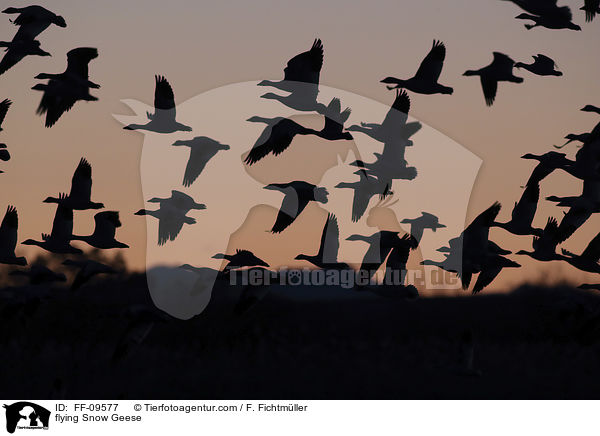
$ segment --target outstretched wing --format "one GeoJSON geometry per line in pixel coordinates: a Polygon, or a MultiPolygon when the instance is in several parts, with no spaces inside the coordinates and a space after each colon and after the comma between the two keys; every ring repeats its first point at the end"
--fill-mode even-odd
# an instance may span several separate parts
{"type": "Polygon", "coordinates": [[[46,86],[41,100],[37,110],[37,114],[40,115],[46,114],[45,127],[51,128],[60,118],[63,114],[71,109],[77,100],[71,96],[70,91],[67,86],[55,80],[51,80],[46,86]]]}
{"type": "Polygon", "coordinates": [[[192,147],[190,151],[190,155],[186,167],[183,180],[183,184],[186,188],[192,185],[192,184],[198,177],[202,172],[208,162],[214,154],[201,149],[192,147]]]}
{"type": "Polygon", "coordinates": [[[473,294],[476,294],[492,283],[502,270],[502,266],[495,266],[495,267],[483,269],[479,275],[472,291],[473,294]]]}
{"type": "Polygon", "coordinates": [[[318,256],[324,264],[332,263],[336,263],[339,250],[339,229],[337,219],[335,215],[330,213],[323,229],[320,244],[318,256]]]}
{"type": "Polygon", "coordinates": [[[401,129],[406,123],[410,106],[410,99],[406,91],[402,90],[396,97],[391,107],[381,125],[381,128],[386,129],[401,129]]]}
{"type": "Polygon", "coordinates": [[[161,116],[168,116],[174,120],[176,116],[176,107],[174,93],[170,84],[164,76],[156,75],[155,78],[155,87],[154,106],[156,111],[161,111],[161,116]]]}
{"type": "Polygon", "coordinates": [[[71,186],[70,197],[80,199],[84,201],[91,199],[92,180],[92,169],[90,163],[84,158],[81,159],[73,175],[71,186]]]}
{"type": "Polygon", "coordinates": [[[513,221],[519,220],[530,225],[533,221],[536,212],[540,194],[539,184],[535,183],[531,183],[526,186],[521,198],[512,210],[512,217],[513,221]]]}
{"type": "Polygon", "coordinates": [[[432,48],[421,64],[415,76],[425,80],[437,82],[441,73],[446,54],[446,49],[443,42],[434,40],[432,48]]]}
{"type": "Polygon", "coordinates": [[[289,192],[286,193],[276,219],[276,221],[271,230],[272,233],[280,233],[292,224],[300,213],[301,213],[308,204],[309,200],[298,196],[296,192],[289,192]]]}
{"type": "Polygon", "coordinates": [[[26,55],[19,51],[13,48],[9,48],[0,62],[0,76],[7,71],[23,59],[26,55]]]}
{"type": "Polygon", "coordinates": [[[73,210],[61,204],[59,204],[56,211],[53,223],[51,234],[52,239],[63,241],[67,243],[71,240],[72,236],[73,224],[73,210]]]}
{"type": "Polygon", "coordinates": [[[252,165],[271,153],[277,156],[289,147],[294,137],[294,136],[303,128],[293,121],[286,118],[279,121],[271,128],[271,133],[264,143],[253,147],[247,156],[244,161],[248,165],[252,165]]]}
{"type": "Polygon", "coordinates": [[[319,84],[319,78],[323,63],[323,46],[320,39],[315,39],[314,43],[310,50],[302,53],[294,57],[288,61],[287,65],[284,69],[284,80],[295,81],[315,84],[319,84]]]}
{"type": "Polygon", "coordinates": [[[0,226],[0,251],[7,253],[14,253],[17,241],[18,219],[17,209],[13,206],[8,206],[6,213],[0,226]]]}
{"type": "Polygon", "coordinates": [[[592,240],[588,245],[581,255],[583,257],[587,259],[596,263],[600,261],[600,232],[592,240]]]}
{"type": "Polygon", "coordinates": [[[6,99],[1,102],[0,103],[0,126],[1,126],[3,122],[12,103],[9,99],[6,99]]]}

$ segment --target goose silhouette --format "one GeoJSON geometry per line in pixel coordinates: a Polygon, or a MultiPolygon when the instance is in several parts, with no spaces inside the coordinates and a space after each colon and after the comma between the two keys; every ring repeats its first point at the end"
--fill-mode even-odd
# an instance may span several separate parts
{"type": "Polygon", "coordinates": [[[42,241],[37,241],[32,239],[28,239],[21,243],[24,245],[34,245],[44,249],[47,251],[59,254],[81,254],[83,251],[70,245],[72,236],[73,222],[73,209],[59,203],[57,207],[50,235],[46,234],[42,234],[42,241]]]}
{"type": "Polygon", "coordinates": [[[44,57],[51,56],[51,54],[41,49],[41,45],[39,41],[35,40],[15,37],[11,42],[6,42],[0,41],[0,46],[5,48],[6,52],[1,61],[0,62],[0,75],[3,74],[14,66],[28,56],[39,56],[44,57]]]}
{"type": "Polygon", "coordinates": [[[443,42],[434,40],[431,50],[423,60],[415,75],[411,78],[406,80],[390,77],[381,80],[381,83],[392,84],[394,86],[388,86],[388,89],[404,88],[413,92],[423,94],[453,94],[453,88],[442,85],[438,82],[443,66],[446,54],[446,48],[443,42]]]}
{"type": "Polygon", "coordinates": [[[522,62],[517,62],[514,66],[519,69],[522,68],[527,70],[534,74],[541,76],[561,76],[564,74],[557,70],[555,61],[549,57],[542,54],[538,54],[537,56],[533,56],[534,62],[531,64],[526,64],[522,62]]]}
{"type": "Polygon", "coordinates": [[[255,255],[249,250],[242,250],[238,249],[235,253],[230,255],[222,253],[218,253],[213,256],[214,259],[223,259],[228,261],[228,262],[223,269],[224,273],[234,269],[239,269],[248,267],[259,266],[270,267],[267,263],[255,255]]]}
{"type": "Polygon", "coordinates": [[[323,229],[320,241],[319,249],[316,255],[310,255],[300,254],[295,257],[296,260],[305,260],[322,269],[328,270],[335,269],[351,269],[346,263],[338,262],[339,242],[339,228],[336,216],[330,213],[328,216],[323,229]]]}
{"type": "Polygon", "coordinates": [[[71,292],[80,288],[95,276],[102,274],[115,274],[116,272],[113,268],[102,263],[87,259],[80,260],[66,259],[62,264],[73,269],[77,269],[77,273],[70,288],[71,292]]]}
{"type": "Polygon", "coordinates": [[[565,256],[564,260],[579,270],[592,273],[600,273],[600,233],[598,233],[590,242],[584,251],[579,256],[563,248],[561,253],[565,256]]]}
{"type": "Polygon", "coordinates": [[[355,182],[339,182],[334,188],[343,189],[347,188],[354,190],[352,209],[352,221],[355,222],[359,221],[366,211],[372,196],[379,195],[382,199],[392,194],[391,187],[391,180],[377,177],[367,174],[364,170],[360,170],[353,173],[359,176],[359,181],[355,182]]]}
{"type": "Polygon", "coordinates": [[[434,232],[441,228],[446,228],[446,225],[440,223],[438,217],[430,213],[425,212],[421,212],[421,216],[413,219],[404,219],[400,222],[404,224],[409,224],[411,228],[409,233],[414,237],[418,245],[422,238],[425,229],[430,229],[434,232]]]}
{"type": "Polygon", "coordinates": [[[56,14],[41,6],[35,5],[24,7],[10,7],[1,11],[6,14],[19,14],[16,18],[10,21],[15,25],[20,27],[15,37],[33,40],[49,27],[53,25],[63,28],[67,27],[66,21],[63,17],[56,14]]]}
{"type": "Polygon", "coordinates": [[[73,210],[77,210],[100,209],[104,207],[103,203],[99,203],[91,201],[92,180],[92,168],[90,164],[85,158],[81,158],[72,178],[71,185],[71,189],[69,195],[60,194],[58,198],[54,197],[48,197],[43,201],[46,203],[54,203],[61,204],[73,210]]]}
{"type": "Polygon", "coordinates": [[[202,210],[206,209],[206,205],[198,203],[190,196],[180,191],[172,190],[171,193],[171,197],[167,198],[161,198],[155,197],[147,201],[153,203],[159,203],[161,207],[162,205],[173,207],[179,210],[184,214],[186,214],[191,210],[202,210]]]}
{"type": "Polygon", "coordinates": [[[42,91],[43,95],[37,110],[38,115],[46,115],[45,127],[50,128],[61,118],[64,113],[72,109],[76,102],[81,101],[96,101],[99,99],[89,94],[90,88],[99,88],[100,86],[94,83],[89,80],[89,70],[88,66],[91,61],[99,56],[96,48],[81,47],[72,50],[67,53],[67,68],[63,73],[59,74],[42,73],[36,76],[36,79],[44,80],[49,79],[48,83],[35,85],[32,89],[42,91]]]}
{"type": "Polygon", "coordinates": [[[573,17],[570,9],[567,5],[562,7],[558,8],[552,13],[541,15],[534,15],[526,13],[523,13],[514,18],[518,19],[531,20],[536,24],[525,24],[526,29],[530,30],[536,27],[544,27],[550,29],[554,29],[558,30],[563,29],[568,29],[578,31],[582,30],[580,26],[572,22],[573,17]]]}
{"type": "Polygon", "coordinates": [[[210,138],[202,136],[198,136],[190,140],[178,140],[171,145],[176,146],[186,146],[190,148],[190,153],[183,179],[183,186],[188,187],[195,181],[205,168],[207,163],[220,151],[225,151],[230,149],[229,145],[222,144],[210,138]]]}
{"type": "Polygon", "coordinates": [[[192,131],[191,127],[182,124],[176,121],[176,104],[173,89],[165,77],[156,74],[155,79],[154,107],[155,109],[154,114],[147,112],[147,117],[150,121],[146,124],[132,124],[122,127],[127,130],[145,130],[157,133],[173,133],[179,131],[192,131]]]}
{"type": "Polygon", "coordinates": [[[116,229],[122,226],[119,216],[119,212],[115,211],[105,211],[97,213],[94,217],[95,223],[95,230],[91,235],[85,236],[72,236],[72,240],[82,241],[93,247],[102,249],[123,248],[129,248],[128,245],[118,241],[115,238],[116,229]]]}
{"type": "Polygon", "coordinates": [[[584,0],[584,6],[579,9],[582,10],[586,12],[586,22],[592,22],[597,14],[600,13],[600,0],[584,0]]]}
{"type": "Polygon", "coordinates": [[[272,233],[280,233],[289,227],[302,212],[310,202],[318,202],[324,204],[328,202],[328,192],[326,188],[320,187],[304,181],[294,181],[287,183],[275,183],[265,186],[263,189],[280,191],[284,194],[284,198],[275,222],[271,230],[272,233]]]}
{"type": "Polygon", "coordinates": [[[390,109],[381,124],[371,123],[362,123],[358,125],[349,126],[346,130],[351,131],[361,132],[382,143],[405,143],[405,147],[413,144],[410,138],[420,130],[422,126],[420,122],[407,122],[410,105],[410,98],[405,90],[401,90],[401,92],[397,90],[397,95],[390,109]]]}
{"type": "Polygon", "coordinates": [[[511,233],[517,235],[529,235],[542,236],[543,230],[534,228],[533,229],[532,225],[537,209],[540,193],[539,183],[533,183],[527,184],[519,202],[516,203],[512,211],[511,220],[503,223],[499,222],[495,222],[491,225],[502,228],[511,233]]]}
{"type": "Polygon", "coordinates": [[[566,154],[552,151],[541,155],[537,155],[530,153],[521,156],[522,159],[537,160],[538,163],[532,172],[526,186],[538,184],[554,171],[563,166],[570,160],[566,159],[566,154]]]}
{"type": "Polygon", "coordinates": [[[1,224],[0,225],[0,264],[25,265],[27,264],[25,257],[17,257],[15,254],[15,250],[17,242],[18,226],[18,214],[15,207],[9,205],[7,209],[1,224]]]}
{"type": "Polygon", "coordinates": [[[550,216],[541,236],[534,236],[532,244],[533,251],[521,250],[515,253],[518,255],[525,255],[539,261],[545,262],[559,260],[564,260],[563,257],[556,253],[556,249],[559,242],[558,232],[559,232],[558,224],[556,219],[550,216]]]}
{"type": "Polygon", "coordinates": [[[143,209],[136,212],[135,215],[142,216],[151,216],[159,220],[158,233],[158,246],[164,245],[168,241],[174,241],[182,230],[184,224],[191,225],[197,223],[194,218],[186,216],[186,212],[183,211],[170,202],[161,202],[159,209],[154,211],[143,209]]]}
{"type": "Polygon", "coordinates": [[[525,80],[520,77],[514,76],[513,72],[514,60],[502,53],[498,52],[493,52],[493,60],[491,64],[478,70],[468,70],[462,75],[467,76],[480,76],[481,83],[487,107],[493,105],[497,94],[498,82],[505,81],[515,83],[521,83],[525,80]]]}

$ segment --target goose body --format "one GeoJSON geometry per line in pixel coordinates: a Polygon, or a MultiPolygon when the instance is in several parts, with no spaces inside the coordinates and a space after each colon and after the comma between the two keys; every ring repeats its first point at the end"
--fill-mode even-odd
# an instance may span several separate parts
{"type": "Polygon", "coordinates": [[[270,267],[266,262],[259,258],[250,251],[248,250],[242,250],[238,249],[234,254],[230,254],[219,253],[213,256],[214,259],[223,259],[229,261],[224,268],[224,271],[229,271],[234,269],[238,269],[248,267],[259,266],[270,267]]]}
{"type": "Polygon", "coordinates": [[[591,273],[596,273],[600,274],[600,233],[598,233],[590,242],[584,251],[579,256],[564,249],[562,250],[562,254],[567,257],[564,259],[570,264],[579,270],[591,273]]]}
{"type": "Polygon", "coordinates": [[[5,53],[0,63],[0,75],[3,74],[14,66],[28,56],[39,56],[44,57],[51,56],[51,54],[41,49],[41,45],[39,41],[31,39],[19,38],[15,38],[10,42],[0,42],[0,47],[5,47],[5,53]]]}
{"type": "Polygon", "coordinates": [[[161,198],[155,197],[147,201],[153,203],[159,203],[161,207],[164,206],[172,207],[179,210],[184,214],[186,214],[191,210],[202,210],[206,209],[206,205],[196,202],[193,198],[186,194],[180,191],[172,190],[171,193],[171,197],[167,198],[161,198]]]}
{"type": "Polygon", "coordinates": [[[556,69],[556,64],[554,60],[542,54],[538,54],[537,56],[533,56],[534,62],[531,64],[526,64],[522,62],[517,62],[514,66],[519,69],[522,68],[527,70],[534,74],[541,76],[561,76],[564,74],[556,69]]]}
{"type": "Polygon", "coordinates": [[[118,241],[115,238],[116,229],[122,226],[121,222],[119,218],[119,213],[115,211],[106,211],[97,213],[94,217],[95,223],[95,230],[91,235],[83,236],[73,236],[71,239],[85,242],[93,247],[103,249],[124,248],[128,248],[128,245],[118,241]]]}

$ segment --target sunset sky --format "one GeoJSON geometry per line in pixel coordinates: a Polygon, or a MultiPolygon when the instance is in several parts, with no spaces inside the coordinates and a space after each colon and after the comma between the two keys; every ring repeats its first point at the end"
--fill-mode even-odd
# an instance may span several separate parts
{"type": "MultiPolygon", "coordinates": [[[[104,202],[109,210],[120,210],[123,225],[116,237],[131,246],[124,254],[134,270],[146,267],[146,222],[133,213],[144,206],[141,169],[142,149],[152,141],[163,141],[167,146],[177,139],[212,134],[195,129],[221,117],[206,113],[206,120],[194,120],[194,134],[172,135],[147,141],[142,133],[126,131],[113,115],[134,115],[120,100],[131,99],[152,105],[155,73],[165,75],[173,86],[178,105],[209,91],[236,83],[282,78],[286,60],[310,47],[314,38],[322,39],[325,53],[321,85],[348,93],[342,105],[360,97],[384,105],[392,104],[394,94],[378,81],[387,76],[411,77],[436,38],[446,43],[447,55],[440,82],[454,88],[454,94],[430,96],[410,93],[412,103],[410,115],[428,127],[414,137],[414,148],[456,143],[483,161],[468,204],[467,223],[496,200],[504,205],[498,220],[507,221],[535,162],[518,158],[528,152],[539,154],[553,149],[567,133],[589,132],[599,120],[597,115],[578,111],[587,104],[600,105],[598,42],[600,38],[600,18],[585,24],[582,1],[558,1],[571,7],[582,32],[524,28],[524,22],[513,18],[522,11],[514,4],[502,0],[470,1],[330,1],[277,2],[271,1],[202,3],[178,0],[163,2],[140,0],[92,2],[49,0],[43,6],[66,18],[68,28],[53,26],[39,36],[43,49],[52,53],[52,57],[29,57],[0,77],[0,99],[9,98],[14,102],[3,125],[0,142],[6,143],[13,159],[0,165],[1,211],[10,203],[17,207],[20,219],[19,242],[50,231],[55,207],[41,202],[45,197],[68,191],[72,174],[82,155],[92,163],[94,182],[92,200],[104,202]],[[90,79],[102,87],[91,92],[100,101],[77,104],[49,130],[35,113],[42,93],[31,89],[39,72],[62,73],[66,64],[66,52],[74,47],[98,47],[99,57],[90,64],[90,79]],[[481,68],[491,62],[493,50],[506,53],[516,61],[531,63],[531,56],[540,53],[554,58],[564,77],[537,77],[524,70],[514,72],[526,80],[520,85],[501,83],[494,107],[486,107],[478,78],[461,76],[465,70],[481,68]]],[[[513,256],[524,267],[504,272],[490,288],[502,291],[523,282],[555,281],[564,278],[575,284],[599,280],[562,262],[540,263],[513,256]]],[[[561,171],[543,181],[535,227],[543,227],[549,215],[560,219],[564,211],[543,198],[550,195],[580,195],[582,183],[561,171]]],[[[562,246],[578,254],[599,231],[600,217],[594,216],[562,246]]],[[[493,229],[490,238],[509,250],[531,249],[531,237],[515,237],[500,229],[493,229]]],[[[301,227],[285,243],[286,248],[295,241],[306,241],[306,229],[313,228],[318,239],[325,213],[315,214],[315,224],[301,227]]],[[[93,210],[75,213],[75,234],[87,234],[93,230],[93,210]]],[[[413,218],[413,210],[436,210],[436,204],[411,204],[404,216],[402,196],[395,208],[398,219],[413,218]]],[[[10,41],[17,29],[0,13],[0,40],[10,41]]],[[[250,124],[250,136],[240,142],[239,148],[249,150],[262,128],[250,124]]],[[[201,178],[194,184],[198,189],[217,190],[219,186],[201,178]]],[[[201,222],[202,213],[193,214],[204,232],[211,233],[210,224],[201,222]]],[[[354,106],[352,123],[360,121],[381,122],[360,118],[360,109],[354,106]]],[[[33,254],[39,249],[19,246],[16,253],[33,254]]],[[[215,110],[231,111],[234,97],[215,110]]],[[[577,149],[573,144],[564,149],[572,159],[577,149]]],[[[253,249],[253,241],[243,236],[244,248],[253,249]]],[[[407,159],[418,167],[418,151],[412,161],[408,150],[407,159]]],[[[25,6],[30,3],[16,1],[7,6],[25,6]]],[[[170,190],[165,191],[145,196],[167,196],[170,190]]],[[[257,89],[257,95],[274,89],[257,89]]],[[[447,240],[457,234],[440,234],[447,240]]],[[[257,249],[267,242],[257,239],[257,249]]],[[[441,159],[439,155],[431,154],[430,159],[441,159]]],[[[178,156],[185,162],[186,152],[178,156]]]]}

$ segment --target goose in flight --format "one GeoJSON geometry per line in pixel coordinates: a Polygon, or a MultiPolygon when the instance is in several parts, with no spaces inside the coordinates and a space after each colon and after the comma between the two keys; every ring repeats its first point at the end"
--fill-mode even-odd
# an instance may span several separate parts
{"type": "Polygon", "coordinates": [[[518,255],[526,255],[536,260],[544,262],[558,260],[563,260],[561,256],[556,253],[556,249],[559,242],[558,238],[559,227],[556,219],[550,216],[541,236],[534,236],[532,244],[533,251],[529,252],[525,250],[521,250],[516,253],[518,255]]]}
{"type": "Polygon", "coordinates": [[[584,0],[584,6],[579,9],[582,10],[586,12],[586,22],[592,22],[597,14],[600,13],[600,0],[584,0]]]}
{"type": "Polygon", "coordinates": [[[186,146],[190,148],[190,153],[183,179],[183,186],[188,187],[195,181],[202,172],[209,161],[220,151],[225,151],[230,149],[229,145],[222,144],[210,138],[203,136],[199,136],[189,140],[178,140],[171,145],[176,146],[186,146]]]}
{"type": "Polygon", "coordinates": [[[315,39],[310,50],[299,54],[290,59],[284,69],[284,80],[275,82],[267,80],[260,81],[257,86],[268,86],[275,87],[281,90],[291,92],[297,92],[299,89],[299,82],[318,86],[319,80],[324,58],[323,45],[320,39],[315,39]]]}
{"type": "Polygon", "coordinates": [[[0,104],[0,132],[3,131],[2,124],[4,121],[10,107],[12,105],[12,101],[8,99],[4,99],[0,104]]]}
{"type": "Polygon", "coordinates": [[[413,145],[410,138],[420,130],[422,126],[420,122],[407,122],[408,115],[410,108],[410,98],[405,90],[397,91],[396,98],[381,124],[371,123],[362,123],[359,125],[352,125],[345,130],[361,132],[382,143],[406,143],[405,146],[413,145]]]}
{"type": "Polygon", "coordinates": [[[359,176],[359,181],[355,182],[340,182],[334,188],[343,189],[347,188],[354,190],[352,209],[352,221],[355,222],[359,221],[366,211],[370,201],[373,196],[378,195],[382,198],[392,194],[391,187],[391,180],[377,177],[366,173],[363,169],[353,173],[359,176]]]}
{"type": "Polygon", "coordinates": [[[35,245],[48,251],[59,254],[82,254],[81,250],[70,245],[72,236],[73,222],[73,209],[59,203],[57,207],[53,223],[51,234],[42,234],[42,241],[37,241],[32,239],[28,239],[21,244],[25,245],[35,245]]]}
{"type": "Polygon", "coordinates": [[[348,265],[344,263],[338,262],[339,242],[339,228],[336,216],[330,213],[327,218],[321,236],[319,249],[316,255],[310,255],[300,254],[295,257],[296,260],[305,260],[320,268],[325,270],[336,269],[351,269],[348,265]]]}
{"type": "Polygon", "coordinates": [[[325,204],[328,202],[328,192],[326,188],[320,187],[304,181],[295,181],[287,183],[275,183],[265,186],[263,189],[279,191],[284,194],[284,198],[279,210],[276,220],[271,230],[272,233],[279,233],[289,227],[302,212],[311,201],[313,201],[325,204]]]}
{"type": "Polygon", "coordinates": [[[541,155],[537,155],[530,153],[521,156],[522,159],[536,160],[539,162],[532,172],[527,182],[527,186],[531,185],[538,184],[554,171],[564,165],[568,160],[566,158],[566,154],[552,151],[541,155]]]}
{"type": "Polygon", "coordinates": [[[231,270],[249,267],[257,266],[270,267],[266,262],[259,258],[250,251],[248,250],[242,250],[238,249],[235,253],[230,255],[222,253],[215,254],[212,258],[215,259],[223,259],[228,261],[223,270],[223,271],[227,272],[231,270]]]}
{"type": "Polygon", "coordinates": [[[66,282],[66,276],[62,273],[57,273],[53,271],[45,266],[40,264],[32,264],[31,267],[25,270],[16,270],[9,273],[12,276],[19,276],[28,277],[30,285],[38,285],[49,284],[55,282],[66,282]]]}
{"type": "Polygon", "coordinates": [[[27,264],[25,257],[17,257],[15,254],[15,250],[17,242],[18,222],[18,214],[16,208],[13,206],[8,206],[0,227],[0,264],[23,265],[27,264]]]}
{"type": "Polygon", "coordinates": [[[565,260],[570,264],[581,271],[600,274],[600,233],[598,233],[590,242],[584,251],[579,256],[562,248],[562,253],[565,257],[565,260]]]}
{"type": "Polygon", "coordinates": [[[438,217],[430,213],[425,212],[421,212],[421,216],[413,219],[404,219],[400,222],[403,224],[409,224],[411,227],[410,234],[414,237],[418,245],[422,238],[425,229],[430,229],[434,232],[441,228],[446,228],[446,225],[440,223],[438,217]]]}
{"type": "Polygon", "coordinates": [[[44,80],[49,79],[48,83],[35,85],[32,89],[42,91],[43,95],[37,110],[37,115],[42,115],[46,114],[45,126],[48,128],[52,127],[62,116],[66,112],[72,108],[77,101],[98,101],[97,97],[90,95],[90,88],[99,88],[100,86],[94,83],[89,80],[89,63],[94,59],[98,57],[98,50],[94,48],[81,47],[72,50],[67,53],[67,69],[62,73],[58,74],[42,73],[36,76],[36,79],[44,80]]]}
{"type": "Polygon", "coordinates": [[[115,274],[116,272],[113,268],[104,264],[91,260],[86,259],[82,260],[77,260],[67,259],[61,264],[78,270],[70,289],[73,291],[78,289],[95,276],[101,274],[115,274]]]}
{"type": "Polygon", "coordinates": [[[467,76],[480,76],[481,83],[487,107],[493,105],[497,92],[498,82],[504,81],[516,83],[521,83],[525,80],[520,77],[514,76],[513,72],[514,60],[502,53],[498,52],[493,53],[494,58],[491,64],[478,70],[468,70],[462,75],[467,76]]]}
{"type": "Polygon", "coordinates": [[[514,18],[518,19],[531,20],[536,24],[525,24],[525,28],[529,30],[538,27],[544,27],[550,29],[554,29],[558,30],[563,29],[568,29],[578,31],[582,30],[580,26],[572,22],[573,17],[570,9],[568,6],[557,8],[556,11],[550,14],[539,15],[534,15],[526,13],[523,13],[514,18]]]}
{"type": "Polygon", "coordinates": [[[287,118],[283,118],[270,127],[270,135],[265,141],[259,144],[255,144],[243,161],[248,165],[252,165],[271,153],[275,156],[277,156],[287,149],[291,144],[295,135],[316,135],[320,133],[313,129],[306,128],[292,120],[287,118]]]}
{"type": "Polygon", "coordinates": [[[171,193],[171,197],[167,198],[161,198],[155,197],[147,201],[153,203],[159,203],[162,208],[163,205],[173,207],[179,210],[184,214],[186,214],[191,210],[202,210],[206,209],[206,205],[198,203],[190,196],[180,191],[172,190],[171,193]]]}
{"type": "Polygon", "coordinates": [[[538,54],[537,56],[533,56],[534,62],[531,64],[526,64],[522,62],[517,62],[514,66],[519,69],[523,68],[529,71],[534,74],[541,76],[561,76],[564,74],[557,70],[555,61],[549,57],[542,54],[538,54]]]}
{"type": "Polygon", "coordinates": [[[531,227],[537,210],[540,193],[539,183],[531,183],[526,186],[519,202],[516,202],[512,211],[511,220],[503,223],[499,222],[494,222],[492,226],[502,228],[515,235],[527,235],[542,236],[544,230],[531,227]]]}
{"type": "Polygon", "coordinates": [[[62,28],[67,28],[66,20],[61,16],[57,15],[41,6],[34,5],[25,7],[10,7],[2,11],[4,14],[19,14],[16,18],[10,21],[15,25],[20,27],[15,37],[18,38],[34,40],[38,36],[51,25],[55,25],[62,28]]]}
{"type": "Polygon", "coordinates": [[[520,264],[500,255],[487,255],[481,265],[481,270],[478,276],[475,284],[472,290],[473,295],[480,292],[492,283],[504,268],[518,268],[522,266],[520,264]]]}
{"type": "Polygon", "coordinates": [[[129,248],[128,245],[118,241],[115,238],[116,229],[122,226],[119,216],[119,212],[115,211],[106,211],[97,213],[94,217],[95,223],[94,232],[88,236],[73,236],[71,239],[85,242],[91,246],[102,249],[123,248],[129,248]]]}
{"type": "Polygon", "coordinates": [[[173,133],[179,131],[192,131],[191,127],[182,124],[176,121],[176,104],[173,89],[165,77],[156,74],[155,79],[155,83],[154,106],[155,110],[154,114],[147,112],[147,117],[150,121],[146,124],[131,124],[123,128],[127,130],[145,130],[157,133],[173,133]]]}
{"type": "Polygon", "coordinates": [[[174,241],[181,231],[184,224],[192,225],[196,223],[195,219],[187,216],[183,211],[170,202],[163,203],[161,202],[159,209],[154,211],[143,209],[136,212],[135,215],[142,216],[151,216],[159,220],[158,233],[158,245],[163,245],[168,241],[174,241]]]}
{"type": "Polygon", "coordinates": [[[3,74],[22,60],[27,56],[40,56],[44,57],[51,56],[51,54],[41,49],[41,45],[39,41],[30,39],[16,38],[9,42],[0,42],[0,47],[5,47],[5,54],[0,62],[0,75],[3,74]]]}
{"type": "Polygon", "coordinates": [[[351,113],[351,109],[347,108],[342,111],[341,108],[341,103],[339,98],[333,98],[327,108],[325,114],[325,121],[323,129],[316,134],[318,136],[324,139],[333,141],[342,139],[347,140],[352,140],[353,138],[349,132],[343,132],[344,125],[351,113]]]}
{"type": "Polygon", "coordinates": [[[58,198],[52,197],[48,197],[43,201],[46,203],[56,203],[61,204],[73,210],[78,210],[99,209],[104,208],[104,204],[91,201],[92,179],[92,168],[90,164],[85,158],[81,158],[72,178],[70,192],[68,196],[61,194],[58,198]]]}
{"type": "Polygon", "coordinates": [[[390,77],[381,80],[382,83],[393,84],[393,86],[388,86],[388,89],[403,88],[416,93],[425,94],[447,94],[449,95],[453,93],[453,88],[442,85],[438,82],[443,66],[446,54],[446,48],[443,42],[434,40],[432,48],[422,62],[414,77],[406,80],[390,77]]]}

